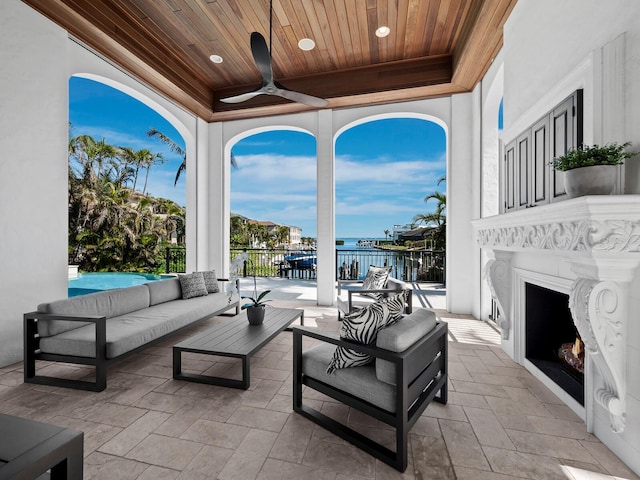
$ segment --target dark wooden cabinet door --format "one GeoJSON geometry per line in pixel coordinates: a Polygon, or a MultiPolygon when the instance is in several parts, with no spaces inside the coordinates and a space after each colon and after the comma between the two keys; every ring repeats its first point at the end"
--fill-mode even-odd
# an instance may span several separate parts
{"type": "Polygon", "coordinates": [[[549,177],[552,172],[550,164],[550,136],[549,127],[550,117],[546,116],[535,124],[531,130],[531,205],[537,205],[549,203],[549,177]]]}
{"type": "MultiPolygon", "coordinates": [[[[567,99],[553,110],[551,116],[551,120],[553,135],[553,140],[551,146],[551,155],[553,159],[564,154],[574,145],[572,122],[573,116],[572,112],[574,100],[572,96],[567,99]]],[[[551,195],[551,199],[555,200],[566,195],[564,185],[563,172],[558,171],[551,169],[550,187],[551,195]]]]}
{"type": "Polygon", "coordinates": [[[531,171],[531,132],[527,131],[516,139],[516,159],[517,169],[518,193],[518,202],[517,204],[518,208],[525,208],[529,206],[531,197],[530,188],[531,183],[530,179],[531,171]]]}
{"type": "Polygon", "coordinates": [[[516,142],[514,141],[505,147],[504,161],[503,163],[504,207],[504,211],[513,211],[516,207],[516,189],[517,185],[516,174],[516,149],[515,151],[516,142]]]}
{"type": "MultiPolygon", "coordinates": [[[[583,90],[578,90],[551,111],[551,131],[552,135],[551,148],[551,160],[556,157],[563,155],[568,151],[582,145],[583,140],[582,137],[582,102],[583,90]]],[[[566,193],[564,187],[564,173],[551,168],[550,186],[551,202],[566,198],[566,193]]]]}

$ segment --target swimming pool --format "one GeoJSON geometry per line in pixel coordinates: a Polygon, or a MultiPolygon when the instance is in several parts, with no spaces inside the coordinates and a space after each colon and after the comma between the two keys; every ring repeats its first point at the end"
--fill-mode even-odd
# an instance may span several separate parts
{"type": "Polygon", "coordinates": [[[70,278],[68,282],[68,296],[70,297],[82,295],[99,291],[133,286],[155,281],[171,278],[171,276],[137,273],[115,272],[96,272],[94,273],[81,273],[75,278],[70,278]]]}

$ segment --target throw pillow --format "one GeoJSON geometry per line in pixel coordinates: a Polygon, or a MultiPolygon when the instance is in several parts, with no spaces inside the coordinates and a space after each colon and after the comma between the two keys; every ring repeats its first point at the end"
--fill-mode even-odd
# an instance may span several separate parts
{"type": "Polygon", "coordinates": [[[207,271],[202,272],[207,290],[208,293],[216,293],[220,291],[215,270],[207,271]]]}
{"type": "Polygon", "coordinates": [[[208,295],[207,289],[202,272],[196,272],[189,274],[180,274],[178,278],[180,282],[182,293],[182,298],[185,299],[208,295]]]}
{"type": "MultiPolygon", "coordinates": [[[[403,297],[402,293],[392,297],[386,298],[344,316],[340,334],[341,338],[368,345],[375,343],[378,331],[388,324],[396,321],[401,315],[404,302],[395,297],[403,297]]],[[[367,365],[374,360],[370,355],[341,346],[337,346],[331,361],[327,369],[328,374],[333,373],[336,369],[367,365]]]]}
{"type": "MultiPolygon", "coordinates": [[[[389,275],[391,271],[392,266],[384,267],[379,267],[371,265],[363,281],[362,288],[364,290],[377,290],[386,288],[389,275]]],[[[378,293],[366,293],[363,294],[377,299],[382,297],[382,294],[378,293]]]]}
{"type": "Polygon", "coordinates": [[[386,303],[389,310],[389,320],[384,324],[383,328],[390,325],[394,323],[398,320],[403,316],[405,307],[406,299],[406,291],[402,290],[396,294],[381,298],[380,301],[386,303]]]}

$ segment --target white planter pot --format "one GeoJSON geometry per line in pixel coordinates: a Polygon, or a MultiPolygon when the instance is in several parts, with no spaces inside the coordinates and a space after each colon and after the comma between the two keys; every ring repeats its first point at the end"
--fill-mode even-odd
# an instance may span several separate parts
{"type": "Polygon", "coordinates": [[[567,195],[571,198],[587,195],[608,195],[613,192],[616,182],[618,168],[614,165],[598,165],[584,167],[568,170],[564,172],[564,184],[567,195]]]}

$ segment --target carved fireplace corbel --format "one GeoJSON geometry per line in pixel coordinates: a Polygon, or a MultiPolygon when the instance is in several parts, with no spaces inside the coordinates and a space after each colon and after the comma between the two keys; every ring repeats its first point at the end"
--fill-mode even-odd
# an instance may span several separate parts
{"type": "Polygon", "coordinates": [[[611,427],[614,432],[620,433],[624,432],[626,421],[626,336],[628,312],[628,286],[630,279],[628,273],[628,265],[619,265],[613,269],[610,262],[606,278],[602,278],[597,266],[587,266],[583,264],[574,264],[573,269],[578,275],[572,286],[569,298],[569,305],[577,329],[587,349],[589,361],[594,365],[602,379],[599,385],[593,385],[593,399],[609,413],[611,427]],[[612,269],[616,271],[615,278],[611,278],[612,269]]]}
{"type": "Polygon", "coordinates": [[[486,250],[490,257],[484,268],[483,276],[487,281],[491,294],[497,304],[501,316],[496,323],[501,329],[503,339],[508,340],[510,335],[511,325],[510,317],[511,313],[510,309],[511,301],[511,258],[513,254],[510,252],[486,250]]]}

